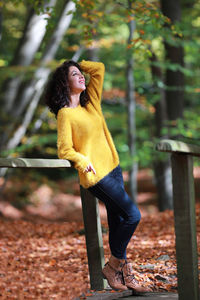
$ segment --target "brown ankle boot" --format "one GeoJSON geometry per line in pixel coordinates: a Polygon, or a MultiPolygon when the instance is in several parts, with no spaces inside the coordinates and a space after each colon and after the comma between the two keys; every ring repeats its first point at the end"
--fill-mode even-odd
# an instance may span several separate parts
{"type": "Polygon", "coordinates": [[[148,292],[152,290],[141,286],[137,280],[135,278],[132,269],[132,264],[127,262],[123,265],[122,271],[123,275],[124,283],[128,288],[140,293],[141,292],[148,292]]]}
{"type": "Polygon", "coordinates": [[[102,271],[103,274],[105,279],[107,279],[108,283],[109,283],[110,287],[116,290],[127,290],[127,288],[124,284],[122,272],[123,261],[112,256],[111,257],[109,261],[104,267],[102,271]]]}

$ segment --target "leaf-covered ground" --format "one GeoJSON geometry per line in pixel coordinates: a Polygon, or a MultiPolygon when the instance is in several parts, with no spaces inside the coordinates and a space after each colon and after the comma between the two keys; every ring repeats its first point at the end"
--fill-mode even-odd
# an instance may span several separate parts
{"type": "MultiPolygon", "coordinates": [[[[31,299],[38,300],[42,299],[51,300],[69,300],[79,297],[85,300],[85,296],[91,294],[89,283],[85,238],[82,234],[83,228],[81,205],[77,180],[61,181],[55,186],[50,186],[48,182],[35,183],[27,171],[26,176],[21,181],[21,176],[15,176],[8,181],[4,190],[0,197],[0,299],[13,300],[31,299]],[[25,206],[21,209],[13,207],[21,194],[23,199],[28,196],[28,200],[25,206]]],[[[155,291],[164,291],[177,292],[177,272],[176,268],[173,213],[169,210],[159,214],[156,204],[156,192],[152,177],[148,170],[141,170],[138,175],[138,203],[143,217],[129,245],[128,252],[128,258],[133,264],[136,278],[144,285],[150,287],[155,291]]],[[[196,208],[199,254],[200,256],[200,204],[199,200],[196,208]]],[[[195,169],[196,197],[200,199],[200,169],[195,169]]],[[[103,236],[106,261],[109,257],[108,236],[106,232],[103,236]]],[[[100,205],[100,212],[104,229],[107,229],[106,215],[105,208],[100,205]]],[[[126,174],[123,175],[126,181],[126,174]]]]}
{"type": "MultiPolygon", "coordinates": [[[[81,223],[77,222],[53,223],[42,224],[19,220],[13,221],[1,218],[0,221],[0,299],[74,299],[79,296],[89,293],[89,283],[85,241],[84,235],[79,234],[83,228],[81,223]]],[[[137,279],[143,284],[151,287],[156,291],[176,291],[177,285],[174,240],[174,234],[173,213],[168,211],[151,215],[147,213],[143,218],[136,232],[129,245],[128,256],[129,260],[132,261],[137,279]]],[[[107,233],[103,235],[105,250],[106,260],[109,255],[108,243],[107,242],[108,238],[107,233]]],[[[197,205],[198,238],[200,238],[200,205],[197,205]]],[[[103,226],[107,226],[103,220],[103,226]]]]}

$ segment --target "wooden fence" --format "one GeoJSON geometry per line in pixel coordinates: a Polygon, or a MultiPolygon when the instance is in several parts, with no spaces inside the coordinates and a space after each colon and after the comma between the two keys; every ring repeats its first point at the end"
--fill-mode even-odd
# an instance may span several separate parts
{"type": "MultiPolygon", "coordinates": [[[[88,261],[90,280],[91,289],[97,290],[101,290],[105,288],[106,282],[103,278],[102,273],[102,268],[104,265],[104,256],[101,225],[99,212],[98,201],[89,191],[80,187],[81,198],[82,204],[82,210],[84,223],[86,242],[88,261]]],[[[0,168],[39,168],[67,168],[71,167],[70,162],[66,160],[56,159],[39,159],[17,158],[0,158],[0,168]]]]}
{"type": "MultiPolygon", "coordinates": [[[[200,156],[200,147],[173,140],[161,140],[156,146],[156,150],[171,153],[173,190],[174,216],[175,224],[176,246],[176,250],[179,300],[200,300],[199,295],[198,262],[197,239],[195,211],[195,197],[193,171],[193,156],[200,156]]],[[[104,264],[104,256],[101,225],[98,207],[98,200],[87,190],[80,187],[84,225],[85,229],[86,242],[90,277],[91,289],[100,290],[105,288],[105,281],[102,276],[102,268],[104,264]]],[[[0,158],[0,167],[15,168],[61,168],[72,167],[68,160],[52,159],[0,158]]]]}
{"type": "Polygon", "coordinates": [[[156,146],[157,151],[167,152],[171,153],[172,174],[173,192],[174,216],[175,224],[176,246],[176,252],[178,279],[178,288],[179,300],[200,300],[199,296],[198,261],[197,238],[196,226],[195,205],[194,176],[193,178],[193,156],[200,156],[200,146],[192,145],[177,141],[171,140],[161,140],[156,146]]]}

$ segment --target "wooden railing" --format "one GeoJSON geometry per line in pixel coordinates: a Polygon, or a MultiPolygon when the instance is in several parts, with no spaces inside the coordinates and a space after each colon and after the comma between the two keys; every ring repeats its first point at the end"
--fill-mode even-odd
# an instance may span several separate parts
{"type": "Polygon", "coordinates": [[[197,237],[196,226],[195,203],[194,181],[193,172],[193,156],[200,156],[200,147],[195,145],[188,144],[173,140],[161,140],[156,146],[156,150],[171,153],[172,174],[173,192],[174,217],[175,223],[176,247],[176,251],[178,283],[178,288],[179,300],[200,300],[199,295],[198,262],[197,237]]]}
{"type": "MultiPolygon", "coordinates": [[[[82,205],[82,209],[85,231],[88,261],[90,280],[91,289],[97,290],[101,290],[105,288],[105,281],[102,276],[102,268],[104,264],[104,255],[102,237],[102,232],[100,219],[98,205],[98,200],[87,190],[80,187],[82,205]]],[[[17,158],[0,158],[0,168],[58,168],[67,168],[71,167],[70,162],[66,160],[56,159],[39,159],[17,158]]]]}
{"type": "MultiPolygon", "coordinates": [[[[200,146],[191,145],[181,142],[170,140],[161,140],[156,146],[156,150],[171,153],[172,170],[173,192],[174,213],[175,223],[176,247],[177,266],[178,278],[178,286],[179,300],[200,300],[199,295],[198,264],[197,241],[195,210],[195,200],[193,170],[193,156],[200,156],[200,146]]],[[[98,207],[98,200],[87,190],[80,187],[81,198],[87,250],[91,289],[102,290],[105,286],[105,281],[102,276],[102,268],[104,264],[104,256],[101,225],[98,207]]],[[[15,168],[64,168],[71,167],[70,162],[66,160],[54,159],[0,158],[0,167],[15,168]]]]}

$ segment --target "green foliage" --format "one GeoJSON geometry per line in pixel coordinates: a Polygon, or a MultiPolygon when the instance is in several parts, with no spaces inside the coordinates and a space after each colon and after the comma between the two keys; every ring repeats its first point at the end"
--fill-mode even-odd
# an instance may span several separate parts
{"type": "Polygon", "coordinates": [[[48,145],[55,145],[57,140],[57,138],[56,134],[48,134],[43,136],[41,135],[36,135],[32,136],[29,138],[28,139],[26,138],[23,139],[21,145],[9,150],[2,151],[1,154],[1,155],[6,157],[11,155],[12,156],[19,156],[19,154],[26,153],[28,154],[29,150],[32,152],[36,151],[41,153],[40,156],[41,156],[44,149],[44,145],[46,147],[45,152],[46,155],[56,155],[56,149],[48,148],[48,145]]]}
{"type": "MultiPolygon", "coordinates": [[[[183,9],[182,22],[172,25],[170,20],[162,15],[157,1],[148,1],[140,0],[132,1],[132,9],[128,8],[127,1],[95,0],[74,0],[77,6],[77,10],[74,16],[71,27],[66,34],[56,55],[56,60],[50,63],[52,70],[65,59],[71,58],[81,45],[90,48],[98,48],[99,59],[106,65],[104,89],[108,91],[116,88],[124,92],[126,88],[126,81],[125,77],[127,53],[128,23],[131,19],[136,21],[136,28],[133,39],[128,46],[134,58],[134,74],[136,92],[144,101],[144,106],[137,102],[136,114],[137,136],[137,157],[130,157],[128,149],[127,140],[126,107],[120,104],[110,105],[104,103],[103,109],[118,150],[123,168],[128,168],[134,160],[138,161],[140,167],[151,166],[153,159],[158,158],[159,154],[155,152],[154,147],[155,142],[154,113],[151,109],[160,98],[160,88],[166,88],[161,78],[157,78],[156,82],[152,81],[150,61],[152,51],[157,54],[159,61],[153,65],[160,67],[163,72],[167,69],[184,72],[185,78],[185,100],[186,108],[183,120],[178,120],[176,126],[170,126],[172,134],[181,136],[189,141],[199,142],[199,119],[198,115],[199,105],[199,98],[200,54],[199,50],[200,42],[200,21],[199,17],[200,9],[200,1],[196,1],[193,7],[183,9]],[[183,45],[185,53],[185,63],[184,67],[177,64],[172,64],[165,60],[165,56],[163,44],[164,40],[174,46],[183,45]]],[[[23,0],[9,0],[0,2],[3,7],[3,29],[1,46],[0,73],[1,83],[5,77],[14,77],[26,73],[26,80],[30,79],[37,67],[44,50],[57,23],[59,15],[62,9],[65,0],[57,1],[55,9],[51,13],[47,33],[32,65],[26,68],[13,66],[9,67],[24,29],[27,13],[30,6],[34,7],[38,13],[42,12],[44,1],[23,0]]],[[[56,123],[51,114],[38,133],[32,137],[31,127],[17,148],[3,154],[4,156],[11,155],[15,156],[20,155],[46,157],[56,157],[56,123]]],[[[43,106],[41,102],[33,122],[37,119],[43,106]]],[[[114,97],[115,101],[124,100],[125,96],[114,97]]],[[[87,59],[87,51],[85,51],[80,59],[87,59]]],[[[163,129],[163,134],[169,131],[167,127],[163,129]]]]}
{"type": "Polygon", "coordinates": [[[176,128],[173,129],[174,136],[175,135],[181,135],[181,139],[186,142],[194,144],[200,145],[200,117],[198,111],[188,110],[186,110],[184,114],[184,118],[182,119],[178,119],[176,124],[176,128]]]}
{"type": "Polygon", "coordinates": [[[3,0],[5,1],[0,1],[0,7],[2,6],[4,9],[4,6],[9,5],[13,5],[13,7],[21,7],[21,3],[22,4],[26,7],[32,7],[36,12],[36,13],[40,14],[46,12],[50,12],[51,8],[50,3],[49,5],[50,0],[3,0]]]}
{"type": "Polygon", "coordinates": [[[153,117],[149,110],[142,107],[138,105],[137,109],[136,118],[136,125],[137,129],[136,136],[136,142],[137,154],[135,157],[131,157],[129,153],[129,148],[127,142],[127,125],[126,106],[122,104],[112,105],[107,104],[103,102],[103,109],[106,120],[108,124],[109,129],[111,130],[118,153],[119,153],[121,165],[123,169],[129,169],[135,160],[139,163],[139,167],[146,167],[151,165],[152,160],[152,156],[155,151],[154,148],[154,142],[151,137],[153,128],[152,123],[152,119],[153,117]]]}

